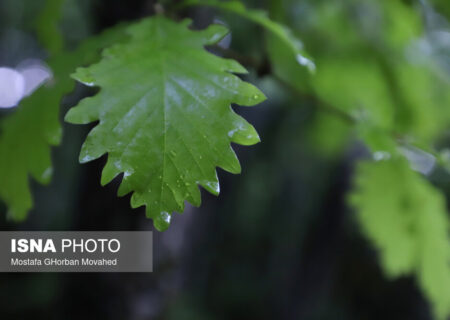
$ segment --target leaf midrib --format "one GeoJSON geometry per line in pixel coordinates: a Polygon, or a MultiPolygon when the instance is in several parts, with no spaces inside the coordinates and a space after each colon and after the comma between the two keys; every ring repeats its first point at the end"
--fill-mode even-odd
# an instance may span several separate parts
{"type": "MultiPolygon", "coordinates": [[[[161,187],[159,205],[159,212],[161,215],[162,209],[163,198],[165,178],[166,164],[166,148],[167,130],[166,111],[167,103],[166,80],[166,76],[165,57],[164,55],[165,51],[163,46],[157,46],[161,48],[159,55],[160,62],[161,66],[161,73],[163,96],[163,119],[164,123],[163,142],[163,162],[161,178],[161,187]]],[[[158,22],[157,27],[157,32],[156,32],[158,44],[160,44],[163,37],[162,31],[158,22]]]]}

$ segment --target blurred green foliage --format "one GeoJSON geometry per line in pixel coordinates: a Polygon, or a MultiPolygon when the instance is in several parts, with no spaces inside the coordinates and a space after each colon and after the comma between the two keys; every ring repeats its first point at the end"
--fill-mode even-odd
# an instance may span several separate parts
{"type": "Polygon", "coordinates": [[[98,36],[92,37],[83,42],[75,51],[60,52],[56,49],[62,42],[59,33],[46,30],[40,35],[51,40],[51,47],[54,54],[47,62],[53,73],[51,83],[42,86],[33,94],[22,101],[17,112],[9,116],[1,122],[0,149],[0,179],[2,183],[0,187],[0,195],[9,207],[8,217],[13,220],[20,221],[24,220],[32,206],[28,175],[43,184],[49,184],[53,172],[50,156],[50,147],[58,145],[62,137],[62,131],[59,119],[59,108],[62,98],[74,88],[75,82],[68,76],[76,67],[95,60],[99,55],[99,50],[110,44],[118,42],[124,35],[121,25],[98,36]]]}
{"type": "MultiPolygon", "coordinates": [[[[389,276],[396,277],[405,273],[417,275],[418,281],[433,305],[436,316],[442,320],[450,314],[450,286],[448,220],[444,198],[430,183],[411,170],[410,165],[399,147],[403,145],[419,145],[428,151],[437,153],[435,142],[442,138],[449,126],[450,114],[450,74],[441,68],[440,61],[431,54],[432,48],[424,48],[429,36],[422,18],[424,8],[418,4],[398,1],[347,1],[339,2],[313,1],[297,2],[291,1],[289,5],[299,8],[284,13],[285,19],[296,25],[300,34],[317,65],[317,73],[311,76],[293,67],[293,61],[279,55],[276,72],[277,76],[316,97],[317,103],[332,106],[350,115],[353,131],[372,151],[377,162],[366,162],[355,174],[354,204],[357,209],[363,230],[380,250],[381,262],[389,276]],[[307,12],[307,16],[297,16],[301,9],[307,12]]],[[[321,131],[323,145],[329,145],[340,135],[333,132],[346,132],[329,126],[321,131]]],[[[277,5],[288,7],[285,1],[277,5]]]]}
{"type": "MultiPolygon", "coordinates": [[[[284,237],[299,245],[306,231],[301,218],[292,223],[273,222],[267,213],[272,202],[300,189],[292,188],[284,193],[280,177],[282,169],[296,167],[292,176],[307,186],[302,173],[317,165],[304,160],[298,162],[306,167],[294,166],[304,152],[317,152],[327,160],[346,156],[353,147],[362,151],[350,161],[357,162],[353,189],[349,197],[362,231],[377,249],[382,267],[390,279],[414,274],[424,294],[430,302],[436,318],[444,319],[450,315],[450,286],[448,220],[444,192],[430,182],[430,170],[448,170],[449,160],[445,155],[450,142],[447,133],[450,121],[450,47],[448,43],[450,8],[450,1],[352,0],[335,1],[317,0],[290,0],[246,1],[247,10],[239,1],[228,2],[194,0],[186,2],[195,18],[201,16],[196,6],[220,9],[206,12],[210,22],[216,17],[230,26],[232,39],[230,48],[225,44],[218,53],[237,60],[253,71],[249,78],[262,86],[273,108],[291,108],[278,128],[278,136],[266,139],[277,154],[275,161],[256,163],[242,187],[236,220],[239,232],[246,234],[248,242],[242,245],[252,247],[261,231],[268,233],[275,228],[284,237]],[[306,126],[308,146],[298,143],[297,131],[279,127],[300,125],[306,126]],[[301,116],[291,109],[300,109],[312,114],[307,121],[293,122],[289,115],[301,116]],[[288,238],[297,231],[295,240],[288,238]]],[[[58,101],[74,86],[68,75],[77,67],[96,60],[98,49],[116,43],[122,36],[113,36],[104,42],[92,37],[80,50],[70,53],[65,50],[86,36],[94,18],[90,17],[72,34],[70,19],[82,20],[89,6],[79,7],[75,1],[47,0],[36,23],[36,11],[44,2],[4,0],[0,4],[2,15],[0,26],[15,27],[21,25],[35,33],[50,54],[48,62],[54,73],[53,81],[22,102],[17,111],[1,119],[0,148],[0,162],[0,194],[18,219],[32,206],[28,188],[28,173],[41,182],[48,182],[50,162],[49,146],[57,144],[61,134],[58,122],[58,101]]],[[[178,1],[161,1],[164,6],[151,8],[135,17],[158,12],[178,19],[186,15],[178,1]]],[[[237,301],[255,293],[242,285],[239,290],[227,288],[225,279],[221,288],[237,301]]],[[[177,312],[186,308],[190,300],[174,306],[172,317],[179,317],[177,312]]],[[[309,201],[303,202],[283,209],[299,212],[309,201]]],[[[310,197],[320,198],[322,187],[316,186],[310,197]]],[[[251,272],[244,272],[256,287],[258,281],[251,272]]],[[[199,310],[192,318],[204,316],[199,310]]]]}
{"type": "Polygon", "coordinates": [[[410,170],[405,160],[397,159],[391,161],[367,162],[361,163],[357,171],[355,184],[357,189],[353,195],[351,201],[359,210],[358,215],[362,228],[369,238],[380,251],[380,258],[387,275],[392,278],[411,274],[416,274],[418,281],[433,305],[436,318],[445,319],[450,311],[450,252],[448,242],[448,220],[444,196],[418,174],[410,170]]]}

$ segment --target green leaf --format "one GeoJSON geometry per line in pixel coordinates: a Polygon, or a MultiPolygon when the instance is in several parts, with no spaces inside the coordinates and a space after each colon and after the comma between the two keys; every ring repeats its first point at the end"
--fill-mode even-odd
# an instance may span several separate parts
{"type": "Polygon", "coordinates": [[[450,103],[449,80],[429,54],[423,51],[417,42],[430,39],[420,38],[424,36],[420,15],[416,8],[400,1],[384,1],[378,2],[364,1],[368,8],[361,4],[361,10],[377,11],[380,18],[355,21],[350,18],[350,4],[345,5],[335,3],[330,7],[324,4],[322,9],[311,20],[318,25],[313,25],[318,49],[314,54],[319,72],[310,80],[317,96],[322,100],[347,113],[364,126],[370,125],[402,137],[406,137],[411,141],[431,145],[450,124],[450,114],[447,107],[450,103]],[[320,44],[326,45],[326,51],[320,44]]]}
{"type": "Polygon", "coordinates": [[[36,28],[37,34],[41,43],[47,48],[47,50],[53,54],[62,52],[63,46],[63,39],[60,31],[58,25],[60,18],[63,4],[65,0],[45,0],[45,4],[42,10],[37,19],[36,28]]]}
{"type": "Polygon", "coordinates": [[[50,158],[50,146],[59,144],[61,137],[61,127],[58,120],[58,107],[61,96],[70,90],[66,82],[61,83],[56,79],[54,88],[42,87],[30,97],[23,101],[16,113],[7,118],[1,126],[0,145],[0,181],[0,196],[6,203],[8,207],[8,218],[19,221],[25,219],[27,212],[33,206],[28,181],[28,174],[41,183],[45,184],[50,181],[52,170],[50,158]]]}
{"type": "Polygon", "coordinates": [[[312,80],[316,93],[324,101],[349,114],[358,121],[369,123],[388,130],[393,126],[395,106],[391,98],[388,84],[378,65],[371,59],[367,57],[357,57],[340,59],[336,57],[331,57],[326,59],[321,59],[318,63],[320,70],[312,80]]]}
{"type": "Polygon", "coordinates": [[[147,206],[147,216],[153,219],[156,229],[165,230],[169,225],[172,211],[183,212],[185,199],[197,207],[201,201],[197,183],[213,194],[219,194],[219,184],[216,172],[216,166],[232,173],[239,173],[241,168],[229,142],[250,146],[260,141],[254,128],[231,110],[230,103],[252,106],[266,99],[259,90],[229,72],[246,73],[245,69],[235,61],[221,58],[207,52],[203,47],[217,42],[228,32],[223,26],[213,25],[202,31],[192,31],[187,28],[189,20],[178,24],[162,17],[156,16],[145,20],[130,27],[129,32],[132,38],[130,42],[107,49],[101,62],[84,69],[77,69],[74,78],[88,85],[97,85],[103,87],[98,95],[85,99],[67,114],[66,120],[72,123],[85,124],[100,119],[99,124],[90,132],[81,150],[80,161],[84,163],[108,153],[108,161],[103,170],[101,184],[106,184],[123,172],[123,179],[118,192],[119,196],[134,191],[131,201],[132,207],[147,206]]]}
{"type": "Polygon", "coordinates": [[[429,2],[436,10],[438,13],[444,16],[448,19],[450,18],[450,4],[448,1],[444,0],[433,0],[429,2]]]}
{"type": "Polygon", "coordinates": [[[280,41],[282,45],[288,48],[291,52],[296,62],[305,67],[312,73],[315,71],[315,64],[309,56],[304,50],[302,42],[297,38],[289,28],[270,19],[266,11],[252,9],[254,10],[247,9],[242,2],[238,1],[199,0],[187,0],[182,3],[182,7],[199,5],[200,6],[209,6],[233,13],[242,17],[259,25],[268,31],[280,41]]]}
{"type": "Polygon", "coordinates": [[[356,188],[351,197],[351,201],[358,210],[358,218],[363,230],[379,251],[382,265],[385,272],[391,278],[412,274],[416,276],[423,291],[432,304],[435,315],[442,320],[450,314],[450,250],[448,232],[448,223],[445,199],[441,192],[434,187],[416,172],[411,171],[406,161],[401,159],[394,159],[389,161],[369,162],[364,162],[359,165],[356,177],[356,188]]]}
{"type": "Polygon", "coordinates": [[[28,175],[30,175],[39,182],[47,185],[51,180],[52,170],[50,155],[50,147],[58,145],[61,139],[62,131],[59,119],[59,106],[62,97],[72,90],[75,82],[69,77],[71,71],[79,65],[93,60],[98,54],[99,49],[119,39],[121,28],[117,28],[85,41],[75,52],[57,54],[47,62],[53,73],[53,78],[49,83],[41,87],[29,97],[25,98],[20,104],[16,112],[12,114],[2,121],[0,128],[0,198],[4,200],[8,207],[8,218],[18,221],[25,219],[28,211],[32,208],[33,204],[29,186],[28,175]]]}
{"type": "Polygon", "coordinates": [[[348,142],[351,126],[340,118],[326,112],[318,111],[312,120],[308,125],[308,135],[307,133],[308,140],[314,150],[323,155],[334,157],[342,152],[343,148],[348,142]],[[334,134],[330,134],[331,131],[334,134]]]}

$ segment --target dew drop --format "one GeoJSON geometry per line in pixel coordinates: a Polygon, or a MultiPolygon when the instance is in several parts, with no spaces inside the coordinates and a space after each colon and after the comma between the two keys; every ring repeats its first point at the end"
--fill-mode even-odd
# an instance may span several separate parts
{"type": "Polygon", "coordinates": [[[124,172],[124,178],[125,178],[129,177],[132,173],[133,172],[128,170],[124,172]]]}
{"type": "Polygon", "coordinates": [[[161,218],[165,223],[169,224],[171,220],[171,215],[167,212],[161,212],[161,218]]]}
{"type": "Polygon", "coordinates": [[[387,160],[391,158],[391,154],[389,152],[383,151],[377,151],[373,153],[373,158],[376,162],[377,161],[387,160]]]}
{"type": "Polygon", "coordinates": [[[53,171],[51,167],[49,167],[43,172],[41,177],[45,180],[50,178],[52,174],[53,171]]]}
{"type": "Polygon", "coordinates": [[[314,62],[301,54],[297,54],[296,57],[297,62],[301,65],[306,67],[310,73],[315,73],[316,69],[314,62]]]}
{"type": "Polygon", "coordinates": [[[94,159],[94,158],[89,155],[85,155],[81,160],[82,161],[79,161],[83,163],[88,162],[94,159]]]}

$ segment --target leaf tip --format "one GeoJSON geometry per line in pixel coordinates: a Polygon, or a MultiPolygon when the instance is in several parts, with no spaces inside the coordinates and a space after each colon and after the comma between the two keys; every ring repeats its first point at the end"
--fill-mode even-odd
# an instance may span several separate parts
{"type": "Polygon", "coordinates": [[[95,158],[87,154],[83,153],[81,153],[79,157],[79,162],[82,164],[89,162],[95,159],[95,158]]]}
{"type": "Polygon", "coordinates": [[[202,31],[202,32],[204,36],[204,41],[205,45],[212,45],[217,43],[225,37],[229,32],[228,28],[225,26],[221,24],[211,24],[209,27],[202,31]]]}
{"type": "Polygon", "coordinates": [[[218,180],[214,181],[200,181],[199,184],[206,190],[212,194],[216,196],[218,196],[220,192],[220,185],[218,181],[218,180]]]}
{"type": "Polygon", "coordinates": [[[22,222],[25,220],[28,214],[28,209],[19,210],[15,210],[11,208],[10,207],[6,214],[7,220],[12,221],[17,223],[22,222]]]}
{"type": "Polygon", "coordinates": [[[83,83],[84,85],[92,87],[93,86],[95,86],[95,80],[88,68],[77,68],[75,72],[71,74],[71,77],[79,82],[83,83]]]}
{"type": "Polygon", "coordinates": [[[76,121],[76,117],[74,115],[76,112],[72,110],[75,110],[75,108],[71,108],[65,115],[64,117],[64,121],[68,123],[75,123],[76,121]]]}

